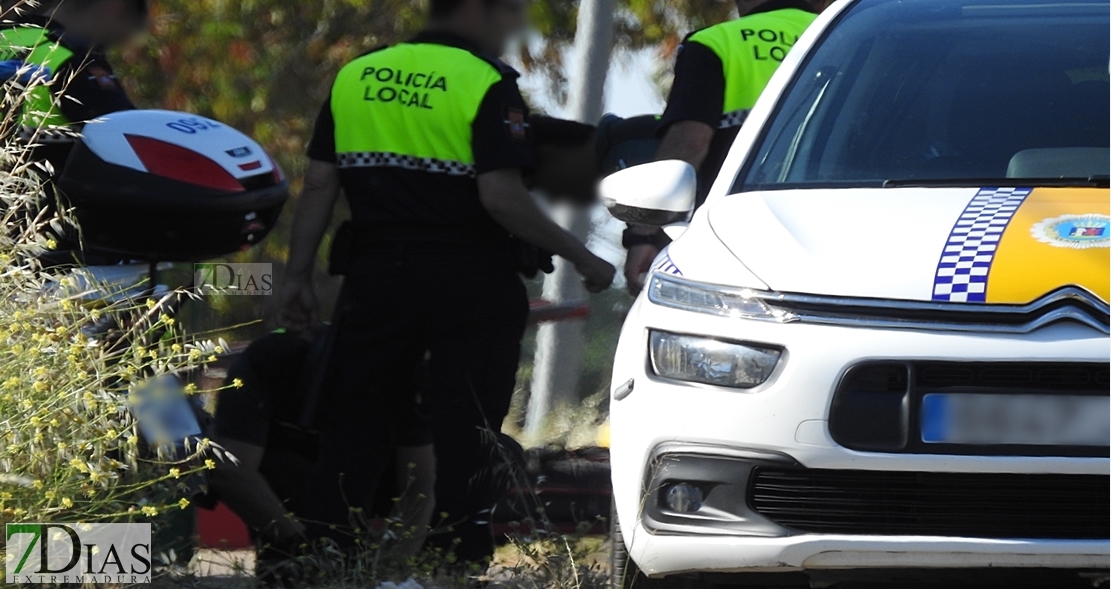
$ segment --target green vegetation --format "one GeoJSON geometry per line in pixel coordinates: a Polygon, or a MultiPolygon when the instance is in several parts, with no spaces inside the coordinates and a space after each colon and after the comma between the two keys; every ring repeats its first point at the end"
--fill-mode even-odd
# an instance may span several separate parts
{"type": "Polygon", "coordinates": [[[84,274],[43,270],[36,257],[56,246],[43,229],[62,225],[62,217],[42,212],[43,192],[34,170],[23,164],[23,150],[9,142],[0,152],[0,227],[0,317],[0,524],[21,521],[146,521],[168,510],[181,510],[189,506],[182,486],[192,473],[212,467],[220,452],[205,440],[181,451],[168,447],[150,447],[143,443],[130,409],[132,399],[152,380],[180,375],[204,365],[217,351],[215,345],[186,341],[169,308],[176,292],[157,298],[111,298],[122,293],[121,287],[95,283],[84,274]]]}

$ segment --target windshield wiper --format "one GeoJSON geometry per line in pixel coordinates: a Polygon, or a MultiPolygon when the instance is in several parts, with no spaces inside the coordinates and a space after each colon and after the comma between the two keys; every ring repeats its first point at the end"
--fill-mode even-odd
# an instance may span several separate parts
{"type": "Polygon", "coordinates": [[[1089,187],[1106,188],[1110,186],[1108,175],[1094,175],[1086,177],[1045,178],[954,178],[888,179],[883,182],[883,188],[904,187],[979,187],[990,186],[1013,187],[1089,187]]]}

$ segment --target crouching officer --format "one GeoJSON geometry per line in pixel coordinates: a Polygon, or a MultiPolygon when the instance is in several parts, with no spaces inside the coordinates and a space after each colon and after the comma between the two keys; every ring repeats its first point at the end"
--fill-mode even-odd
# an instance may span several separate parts
{"type": "Polygon", "coordinates": [[[317,305],[310,281],[315,253],[330,220],[341,186],[349,201],[355,244],[338,310],[333,380],[319,404],[320,456],[309,484],[306,519],[325,523],[314,532],[345,544],[349,537],[336,530],[349,522],[348,510],[376,488],[395,438],[398,418],[411,392],[410,380],[423,358],[428,357],[427,407],[432,417],[437,464],[436,494],[440,511],[448,513],[462,560],[482,560],[492,554],[493,544],[487,524],[491,490],[469,482],[493,458],[484,442],[499,430],[513,391],[528,304],[520,277],[521,240],[571,261],[590,291],[608,288],[615,270],[544,215],[530,198],[521,175],[534,164],[528,135],[527,108],[516,86],[517,73],[495,58],[509,37],[525,26],[526,0],[431,0],[429,28],[409,41],[363,55],[342,69],[320,114],[309,150],[311,161],[296,214],[286,280],[282,291],[284,321],[296,329],[312,323],[317,305]]]}
{"type": "Polygon", "coordinates": [[[33,159],[50,161],[56,171],[60,170],[72,144],[76,124],[110,113],[135,108],[118,81],[103,52],[140,36],[148,27],[148,0],[57,0],[44,3],[37,13],[20,16],[0,28],[0,60],[18,59],[49,73],[49,82],[45,78],[32,82],[22,103],[20,137],[25,143],[37,145],[33,159]]]}
{"type": "MultiPolygon", "coordinates": [[[[680,47],[675,66],[675,79],[659,126],[663,136],[656,160],[678,159],[688,162],[698,170],[698,204],[703,201],[719,171],[743,122],[789,50],[816,17],[816,13],[826,4],[826,0],[736,0],[740,18],[703,29],[690,35],[680,47]]],[[[643,286],[643,277],[663,245],[670,242],[658,228],[632,226],[625,232],[623,243],[629,250],[624,271],[630,291],[635,295],[643,286]]]]}

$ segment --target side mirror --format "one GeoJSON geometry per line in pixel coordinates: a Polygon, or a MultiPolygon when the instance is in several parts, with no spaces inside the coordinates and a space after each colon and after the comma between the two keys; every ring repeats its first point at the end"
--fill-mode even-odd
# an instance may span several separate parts
{"type": "Polygon", "coordinates": [[[661,226],[688,221],[694,208],[697,185],[696,170],[688,163],[678,160],[666,160],[635,166],[618,172],[603,179],[600,185],[601,201],[617,219],[638,225],[661,226]]]}

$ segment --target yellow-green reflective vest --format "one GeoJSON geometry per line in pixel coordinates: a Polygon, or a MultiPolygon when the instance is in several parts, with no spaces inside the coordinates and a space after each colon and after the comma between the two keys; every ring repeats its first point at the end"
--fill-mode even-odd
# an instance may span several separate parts
{"type": "Polygon", "coordinates": [[[798,38],[815,19],[817,15],[800,9],[786,8],[747,16],[710,27],[691,35],[689,40],[705,46],[715,53],[722,62],[725,84],[724,108],[720,129],[740,126],[791,47],[797,42],[798,38]]]}
{"type": "Polygon", "coordinates": [[[335,124],[337,163],[340,168],[369,167],[394,167],[460,176],[473,176],[472,125],[488,90],[504,77],[494,64],[464,49],[433,43],[403,43],[359,57],[341,70],[333,86],[331,106],[335,124]]]}
{"type": "MultiPolygon", "coordinates": [[[[74,55],[72,51],[50,37],[49,31],[40,27],[30,26],[18,26],[0,31],[0,60],[22,59],[25,63],[48,68],[53,76],[74,55]]],[[[72,123],[61,113],[50,85],[39,81],[30,86],[22,105],[23,112],[21,121],[24,127],[38,129],[68,125],[72,123]]]]}

